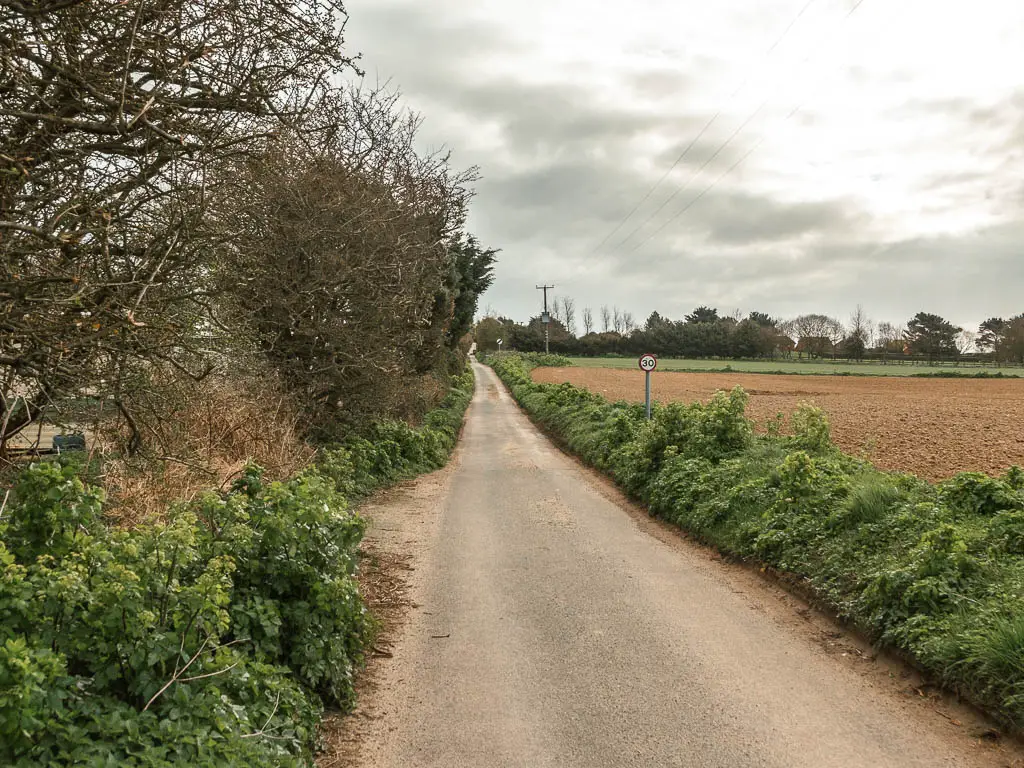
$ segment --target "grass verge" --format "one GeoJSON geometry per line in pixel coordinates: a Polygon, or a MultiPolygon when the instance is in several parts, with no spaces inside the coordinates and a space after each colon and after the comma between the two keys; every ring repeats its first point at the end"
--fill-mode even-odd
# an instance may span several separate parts
{"type": "Polygon", "coordinates": [[[512,354],[489,360],[525,411],[586,462],[609,475],[632,497],[646,504],[651,512],[725,552],[788,573],[819,600],[881,644],[900,650],[946,687],[989,712],[1011,730],[1020,732],[1024,717],[1024,471],[1015,467],[999,478],[968,472],[936,485],[910,475],[881,472],[867,462],[841,453],[831,442],[828,422],[822,411],[805,405],[792,417],[791,436],[755,434],[744,414],[747,397],[741,389],[718,393],[709,403],[656,405],[651,422],[644,419],[644,405],[610,401],[573,385],[536,384],[529,375],[533,362],[512,354]]]}

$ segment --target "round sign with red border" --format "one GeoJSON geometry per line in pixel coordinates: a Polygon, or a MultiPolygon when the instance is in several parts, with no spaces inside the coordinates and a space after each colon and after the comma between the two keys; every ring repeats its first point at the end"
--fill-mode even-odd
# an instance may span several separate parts
{"type": "Polygon", "coordinates": [[[657,366],[657,359],[655,355],[649,353],[642,355],[639,359],[638,364],[641,370],[648,372],[654,371],[657,366]]]}

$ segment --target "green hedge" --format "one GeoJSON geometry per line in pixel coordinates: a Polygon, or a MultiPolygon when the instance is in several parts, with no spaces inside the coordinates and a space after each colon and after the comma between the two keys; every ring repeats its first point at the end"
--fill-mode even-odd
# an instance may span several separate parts
{"type": "Polygon", "coordinates": [[[571,359],[562,355],[537,352],[492,352],[486,354],[482,359],[483,363],[490,364],[505,357],[521,360],[533,367],[569,367],[574,365],[571,359]]]}
{"type": "Polygon", "coordinates": [[[169,511],[164,522],[127,531],[108,527],[103,516],[103,491],[83,483],[76,465],[53,463],[34,464],[20,474],[0,522],[0,764],[16,766],[311,766],[323,705],[350,709],[354,699],[353,678],[373,629],[356,584],[357,550],[365,525],[348,504],[375,488],[443,465],[454,445],[474,385],[471,372],[455,379],[451,393],[418,430],[399,423],[378,424],[367,437],[354,437],[324,454],[321,463],[286,482],[265,483],[258,468],[250,468],[225,493],[213,493],[169,511]]]}
{"type": "Polygon", "coordinates": [[[881,472],[866,462],[843,454],[831,443],[827,419],[819,410],[805,406],[792,417],[795,436],[755,435],[743,412],[747,398],[742,389],[719,393],[708,403],[655,405],[652,421],[645,421],[642,405],[610,401],[574,386],[533,383],[528,360],[506,355],[492,365],[530,415],[590,464],[612,476],[629,494],[648,505],[651,513],[671,522],[724,551],[780,569],[801,579],[822,601],[883,644],[903,650],[948,687],[983,706],[1013,728],[1024,726],[1024,470],[1013,468],[1000,478],[967,472],[935,486],[911,475],[881,472]]]}

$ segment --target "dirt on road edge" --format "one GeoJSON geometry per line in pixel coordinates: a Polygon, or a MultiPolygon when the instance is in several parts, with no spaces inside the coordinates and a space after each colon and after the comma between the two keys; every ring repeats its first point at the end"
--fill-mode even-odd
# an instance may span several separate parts
{"type": "Polygon", "coordinates": [[[387,716],[393,709],[386,683],[401,685],[403,660],[399,652],[410,611],[419,607],[414,598],[415,587],[421,580],[418,572],[433,542],[450,478],[460,463],[461,447],[457,447],[448,464],[440,470],[403,483],[376,496],[359,510],[369,523],[366,536],[361,546],[360,587],[368,609],[378,622],[378,634],[356,683],[357,707],[351,714],[325,713],[322,731],[324,750],[317,758],[317,768],[346,768],[374,764],[372,748],[381,741],[380,734],[388,728],[387,716]]]}

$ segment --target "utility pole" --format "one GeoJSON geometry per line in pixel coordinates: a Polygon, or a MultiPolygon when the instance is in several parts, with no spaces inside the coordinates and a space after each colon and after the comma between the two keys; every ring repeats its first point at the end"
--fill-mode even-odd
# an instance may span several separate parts
{"type": "Polygon", "coordinates": [[[544,325],[545,331],[545,353],[549,354],[549,338],[550,316],[548,310],[547,295],[547,291],[554,288],[554,285],[537,285],[535,289],[542,290],[544,299],[543,310],[541,320],[544,325]]]}

